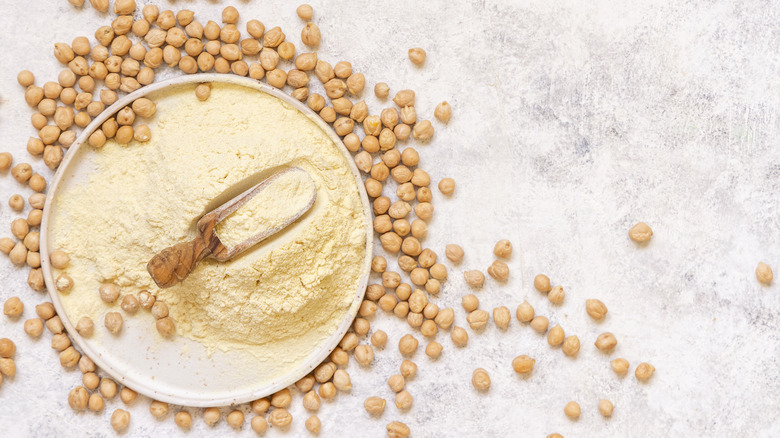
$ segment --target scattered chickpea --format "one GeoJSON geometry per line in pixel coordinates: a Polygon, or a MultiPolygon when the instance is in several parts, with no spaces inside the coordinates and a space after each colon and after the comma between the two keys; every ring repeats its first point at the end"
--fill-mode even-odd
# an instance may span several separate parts
{"type": "Polygon", "coordinates": [[[152,416],[159,419],[165,416],[168,412],[169,407],[168,403],[163,402],[159,401],[152,401],[149,409],[152,416]]]}
{"type": "Polygon", "coordinates": [[[396,394],[395,401],[396,407],[401,410],[406,410],[410,409],[413,402],[413,398],[411,394],[406,390],[402,390],[396,394]]]}
{"type": "Polygon", "coordinates": [[[400,338],[398,346],[399,350],[402,355],[407,356],[413,355],[416,351],[419,344],[418,340],[414,336],[407,334],[400,338]]]}
{"type": "Polygon", "coordinates": [[[14,377],[16,373],[16,365],[14,360],[10,358],[0,358],[0,375],[8,377],[14,377]]]}
{"type": "Polygon", "coordinates": [[[310,390],[305,393],[302,403],[305,409],[312,411],[318,411],[321,405],[321,399],[314,390],[310,390]]]}
{"type": "Polygon", "coordinates": [[[766,285],[770,285],[773,280],[773,272],[770,266],[762,262],[759,262],[755,271],[756,276],[758,281],[766,285]]]}
{"type": "Polygon", "coordinates": [[[120,294],[120,289],[116,284],[112,283],[103,283],[99,288],[99,294],[102,300],[107,303],[113,303],[119,298],[120,294]]]}
{"type": "Polygon", "coordinates": [[[35,79],[33,73],[28,70],[23,70],[18,73],[17,78],[18,83],[23,87],[28,87],[34,84],[35,79]]]}
{"type": "Polygon", "coordinates": [[[12,297],[4,302],[3,310],[5,315],[13,318],[21,315],[24,309],[24,305],[21,300],[17,297],[12,297]]]}
{"type": "MultiPolygon", "coordinates": [[[[255,400],[250,403],[250,407],[255,414],[261,415],[265,413],[270,407],[270,400],[265,398],[255,400]]],[[[308,392],[312,388],[314,384],[314,380],[313,375],[309,374],[298,382],[296,382],[296,386],[303,392],[308,392]],[[297,384],[301,382],[307,382],[306,386],[300,386],[297,384]]]]}
{"type": "Polygon", "coordinates": [[[595,340],[595,345],[600,351],[604,352],[608,352],[612,350],[617,345],[617,341],[615,337],[612,333],[608,332],[604,332],[598,336],[596,342],[595,340]]]}
{"type": "Polygon", "coordinates": [[[58,334],[64,332],[64,326],[59,316],[54,316],[47,320],[46,320],[45,324],[48,330],[53,334],[58,334]]]}
{"type": "Polygon", "coordinates": [[[557,325],[548,331],[548,344],[551,346],[556,346],[560,345],[564,342],[565,336],[564,329],[559,325],[557,325]]]}
{"type": "Polygon", "coordinates": [[[10,197],[8,203],[10,208],[15,211],[21,211],[24,207],[24,199],[21,195],[15,194],[10,197]]]}
{"type": "Polygon", "coordinates": [[[426,355],[433,359],[437,359],[441,355],[443,348],[441,344],[435,341],[431,341],[426,347],[425,351],[426,355]]]}
{"type": "Polygon", "coordinates": [[[94,325],[92,319],[86,316],[80,318],[76,325],[76,330],[81,336],[86,337],[91,337],[94,332],[94,325]]]}
{"type": "Polygon", "coordinates": [[[499,260],[495,260],[487,270],[490,276],[497,280],[503,282],[507,280],[509,276],[509,268],[507,264],[499,260]]]}
{"type": "Polygon", "coordinates": [[[499,329],[503,330],[507,329],[511,321],[511,314],[508,308],[504,306],[500,306],[493,309],[493,318],[496,325],[499,329]]]}
{"type": "Polygon", "coordinates": [[[434,111],[434,115],[436,119],[444,123],[448,123],[451,117],[452,113],[452,107],[447,101],[443,101],[437,105],[434,111]]]}
{"type": "Polygon", "coordinates": [[[601,399],[599,402],[598,407],[599,411],[603,417],[611,417],[613,412],[614,407],[612,402],[606,399],[601,399]]]}
{"type": "Polygon", "coordinates": [[[68,398],[68,403],[71,408],[76,411],[82,411],[86,409],[88,405],[89,395],[88,391],[82,386],[79,386],[70,391],[68,398]]]}
{"type": "Polygon", "coordinates": [[[638,380],[642,381],[646,381],[650,379],[653,375],[656,369],[650,364],[645,362],[641,362],[635,370],[635,376],[638,380]]]}
{"type": "Polygon", "coordinates": [[[576,335],[572,335],[565,338],[563,342],[562,349],[564,354],[571,357],[575,357],[579,351],[580,347],[580,341],[576,335]]]}
{"type": "Polygon", "coordinates": [[[83,376],[82,380],[85,387],[90,390],[94,390],[98,387],[100,379],[95,372],[86,372],[83,376]]]}
{"type": "Polygon", "coordinates": [[[104,324],[111,334],[117,334],[121,331],[123,324],[123,319],[120,313],[116,312],[107,312],[104,319],[104,324]]]}
{"type": "Polygon", "coordinates": [[[88,406],[89,410],[95,412],[99,412],[103,410],[105,404],[103,398],[99,394],[93,393],[88,400],[88,406]]]}
{"type": "Polygon", "coordinates": [[[291,414],[287,410],[283,408],[277,408],[272,411],[268,416],[268,420],[272,425],[277,427],[284,428],[288,427],[292,422],[293,418],[291,414]]]}
{"type": "Polygon", "coordinates": [[[463,307],[466,312],[471,312],[475,310],[479,307],[479,299],[473,294],[468,294],[461,297],[461,303],[463,307]]]}
{"type": "Polygon", "coordinates": [[[137,396],[137,392],[127,387],[125,387],[121,389],[120,394],[120,399],[121,399],[123,403],[128,404],[132,403],[136,398],[137,396]]]}
{"type": "Polygon", "coordinates": [[[586,299],[586,311],[590,317],[596,320],[600,320],[604,318],[608,312],[607,308],[604,303],[597,299],[586,299]]]}
{"type": "Polygon", "coordinates": [[[617,374],[622,376],[627,373],[630,365],[628,361],[623,358],[618,358],[611,361],[610,364],[613,371],[617,374]]]}
{"type": "Polygon", "coordinates": [[[467,321],[472,330],[478,330],[482,329],[486,326],[489,319],[489,315],[487,311],[478,309],[469,313],[467,317],[467,321]]]}
{"type": "Polygon", "coordinates": [[[121,409],[116,409],[112,414],[110,422],[113,429],[117,432],[121,432],[127,429],[130,421],[130,414],[128,411],[121,409]]]}
{"type": "Polygon", "coordinates": [[[462,327],[454,326],[450,334],[452,340],[454,344],[458,347],[463,347],[467,345],[468,341],[468,333],[462,327]]]}
{"type": "Polygon", "coordinates": [[[445,248],[445,255],[451,262],[456,263],[460,263],[464,256],[464,251],[459,245],[455,244],[448,244],[445,248]]]}
{"type": "Polygon", "coordinates": [[[24,219],[19,218],[12,221],[11,226],[11,231],[14,236],[21,240],[25,238],[29,231],[29,226],[24,219]]]}
{"type": "Polygon", "coordinates": [[[388,438],[407,438],[411,434],[409,427],[405,424],[401,422],[397,421],[393,421],[386,426],[388,438]]]}
{"type": "Polygon", "coordinates": [[[319,435],[321,428],[321,420],[315,415],[311,415],[305,422],[305,426],[307,430],[311,433],[315,435],[319,435]]]}
{"type": "Polygon", "coordinates": [[[548,317],[540,316],[535,316],[530,323],[532,329],[539,333],[546,333],[549,323],[548,317]]]}
{"type": "Polygon", "coordinates": [[[258,415],[258,416],[253,417],[250,423],[252,430],[258,434],[263,434],[267,431],[268,425],[266,420],[263,416],[258,415]]]}
{"type": "Polygon", "coordinates": [[[382,348],[386,345],[388,337],[386,333],[381,330],[377,330],[371,337],[371,344],[378,348],[382,348]]]}
{"type": "Polygon", "coordinates": [[[42,319],[46,321],[54,317],[55,315],[55,308],[51,302],[45,302],[35,306],[36,314],[42,319]]]}
{"type": "Polygon", "coordinates": [[[70,368],[78,364],[78,362],[81,357],[80,353],[72,346],[71,346],[60,352],[59,358],[61,365],[65,368],[70,368]]]}
{"type": "Polygon", "coordinates": [[[369,345],[362,344],[364,345],[359,345],[355,348],[354,357],[356,362],[360,365],[364,367],[370,365],[374,358],[373,348],[369,345]]]}
{"type": "Polygon", "coordinates": [[[489,375],[485,369],[481,368],[478,368],[473,371],[472,378],[472,386],[479,391],[486,391],[490,388],[491,382],[489,375]]]}
{"type": "Polygon", "coordinates": [[[628,233],[631,240],[637,243],[642,244],[647,242],[652,238],[653,232],[651,228],[647,224],[643,222],[639,222],[630,229],[628,233]]]}
{"type": "Polygon", "coordinates": [[[403,375],[397,374],[389,377],[387,383],[390,388],[393,392],[397,393],[404,389],[405,383],[405,379],[403,375]]]}
{"type": "Polygon", "coordinates": [[[24,322],[24,331],[31,337],[38,337],[42,334],[43,328],[43,321],[38,318],[32,318],[34,319],[29,319],[24,322]]]}
{"type": "Polygon", "coordinates": [[[367,398],[364,402],[364,408],[370,415],[374,415],[378,416],[383,413],[386,405],[386,401],[380,397],[372,396],[367,398]]]}
{"type": "Polygon", "coordinates": [[[551,303],[556,304],[560,304],[564,301],[565,295],[564,288],[559,285],[552,288],[552,290],[548,294],[548,299],[551,303]]]}
{"type": "Polygon", "coordinates": [[[536,360],[526,355],[521,355],[514,358],[512,362],[512,366],[515,372],[519,374],[530,374],[533,370],[536,360]]]}
{"type": "Polygon", "coordinates": [[[417,66],[421,66],[424,64],[426,57],[426,51],[421,48],[413,48],[408,50],[408,56],[411,62],[417,66]]]}
{"type": "Polygon", "coordinates": [[[321,34],[320,30],[317,25],[309,21],[304,27],[301,32],[301,40],[305,45],[315,47],[319,45],[321,40],[321,34]]]}
{"type": "Polygon", "coordinates": [[[455,183],[454,179],[450,178],[444,178],[439,181],[438,186],[440,192],[445,195],[449,195],[453,193],[455,188],[455,183]]]}
{"type": "Polygon", "coordinates": [[[16,348],[15,344],[10,339],[6,338],[2,338],[0,341],[0,357],[5,358],[10,358],[15,354],[16,348]]]}
{"type": "Polygon", "coordinates": [[[192,418],[190,413],[186,411],[180,411],[175,414],[174,419],[175,424],[179,427],[183,429],[190,429],[192,422],[192,418]]]}
{"type": "Polygon", "coordinates": [[[67,267],[71,258],[63,251],[55,251],[50,254],[50,261],[52,266],[57,269],[63,269],[67,267]]]}
{"type": "Polygon", "coordinates": [[[470,287],[475,288],[480,288],[484,285],[485,277],[480,271],[476,270],[470,270],[464,272],[464,278],[466,282],[470,287]]]}
{"type": "Polygon", "coordinates": [[[534,279],[534,286],[538,291],[547,293],[551,291],[551,286],[549,277],[543,274],[537,274],[534,279]]]}
{"type": "Polygon", "coordinates": [[[564,408],[564,412],[566,416],[573,420],[577,420],[581,414],[581,409],[578,403],[574,401],[569,401],[564,408]]]}
{"type": "MultiPolygon", "coordinates": [[[[238,429],[243,425],[245,418],[243,412],[239,410],[233,410],[227,415],[226,420],[227,424],[234,428],[238,429]]],[[[284,410],[284,408],[278,408],[274,410],[284,410]]]]}

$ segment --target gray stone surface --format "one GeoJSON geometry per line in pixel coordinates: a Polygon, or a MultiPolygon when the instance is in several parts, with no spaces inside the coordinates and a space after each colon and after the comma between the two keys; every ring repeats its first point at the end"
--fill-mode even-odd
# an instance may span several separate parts
{"type": "MultiPolygon", "coordinates": [[[[485,269],[492,261],[492,243],[504,237],[514,242],[510,282],[501,286],[490,280],[478,295],[485,310],[504,304],[512,310],[524,299],[582,341],[580,356],[572,361],[515,319],[505,333],[490,325],[483,333],[472,333],[467,349],[456,349],[445,332],[437,335],[445,350],[440,360],[430,361],[420,349],[413,359],[420,365],[418,376],[406,386],[416,399],[410,413],[398,412],[385,382],[402,361],[395,344],[409,329],[405,322],[383,314],[372,319],[372,329],[386,329],[391,339],[370,370],[349,365],[354,390],[322,405],[323,436],[381,436],[391,419],[409,423],[414,436],[543,436],[556,431],[566,436],[780,436],[779,286],[761,287],[753,274],[757,261],[764,260],[780,272],[780,150],[778,146],[780,11],[775,3],[759,1],[609,2],[485,1],[457,2],[436,1],[315,2],[315,19],[324,33],[320,57],[332,62],[348,60],[369,79],[364,96],[372,109],[381,108],[370,90],[377,81],[417,91],[418,113],[429,119],[437,102],[447,99],[455,110],[448,127],[436,122],[436,139],[417,149],[434,182],[447,175],[457,180],[456,194],[447,200],[434,189],[436,212],[426,243],[442,255],[445,243],[460,243],[467,251],[463,265],[454,267],[436,303],[456,308],[456,325],[466,325],[459,297],[466,292],[462,269],[485,269]],[[554,307],[532,287],[532,277],[542,271],[567,289],[567,300],[554,307]],[[640,219],[652,225],[656,235],[648,246],[640,248],[627,239],[626,230],[640,219]],[[595,324],[584,314],[584,299],[601,298],[611,310],[605,321],[595,324]],[[537,358],[532,377],[519,379],[511,369],[511,359],[522,353],[537,358]],[[592,342],[601,331],[615,332],[620,344],[610,357],[597,352],[592,342]],[[390,402],[381,419],[370,418],[361,407],[369,395],[380,395],[390,402]],[[471,372],[478,366],[490,371],[491,391],[480,395],[470,385],[471,372]],[[652,382],[637,385],[632,369],[643,360],[658,368],[652,382]],[[622,356],[632,362],[631,376],[616,379],[607,361],[622,356]],[[405,55],[408,47],[425,47],[429,57],[423,69],[412,66],[405,55]],[[574,423],[562,414],[568,400],[578,400],[584,414],[574,423]],[[603,420],[596,407],[600,397],[615,402],[614,417],[603,420]]],[[[22,320],[35,316],[33,306],[46,298],[26,288],[26,272],[0,259],[0,297],[20,296],[27,307],[21,321],[0,318],[0,335],[16,341],[18,374],[0,387],[0,428],[5,436],[113,436],[108,417],[122,402],[112,399],[102,414],[72,413],[66,402],[68,390],[81,383],[81,372],[62,370],[47,334],[33,341],[23,333],[22,320]]],[[[11,2],[3,8],[0,48],[0,147],[43,172],[44,164],[25,155],[30,113],[15,79],[19,68],[32,69],[40,83],[54,79],[60,68],[51,54],[53,43],[91,34],[110,19],[89,8],[75,9],[64,0],[11,2]]],[[[217,19],[222,4],[236,3],[244,20],[257,17],[269,28],[279,24],[298,47],[300,23],[293,3],[276,0],[259,2],[173,1],[173,7],[195,9],[199,20],[217,19]]],[[[148,413],[149,400],[141,396],[132,406],[130,436],[180,436],[171,416],[159,422],[148,413]]],[[[15,218],[5,202],[10,194],[30,192],[8,177],[0,179],[0,224],[15,218]]],[[[296,394],[293,404],[294,425],[286,433],[270,430],[268,436],[305,435],[305,413],[296,394]]],[[[211,430],[202,422],[200,410],[190,409],[194,417],[191,435],[231,435],[224,421],[211,430]]],[[[241,434],[251,435],[248,417],[241,434]]]]}

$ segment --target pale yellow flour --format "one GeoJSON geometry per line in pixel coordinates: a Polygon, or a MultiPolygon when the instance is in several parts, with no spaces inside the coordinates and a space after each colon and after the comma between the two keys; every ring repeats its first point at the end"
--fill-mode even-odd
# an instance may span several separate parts
{"type": "Polygon", "coordinates": [[[277,229],[308,205],[316,188],[310,177],[303,171],[293,169],[283,173],[269,181],[263,189],[238,209],[217,224],[216,233],[222,244],[229,249],[255,236],[262,231],[277,229]]]}
{"type": "Polygon", "coordinates": [[[84,183],[65,185],[51,211],[53,247],[67,252],[72,257],[68,272],[74,280],[74,290],[61,298],[72,321],[86,315],[93,318],[99,331],[103,315],[110,308],[99,300],[97,290],[102,281],[116,282],[125,294],[149,289],[168,304],[179,335],[198,341],[209,350],[245,349],[264,357],[268,366],[290,367],[333,333],[350,307],[363,268],[366,249],[365,221],[358,189],[345,158],[322,130],[297,110],[268,94],[236,85],[214,84],[209,100],[202,102],[196,99],[193,86],[182,86],[174,91],[151,97],[157,101],[157,115],[150,122],[152,141],[122,146],[111,140],[101,149],[91,152],[97,170],[84,183]],[[182,284],[158,291],[146,270],[148,260],[165,247],[195,238],[195,224],[201,216],[275,172],[290,166],[302,167],[318,187],[315,206],[299,221],[230,262],[203,261],[182,284]],[[272,357],[282,351],[285,357],[272,357]]]}

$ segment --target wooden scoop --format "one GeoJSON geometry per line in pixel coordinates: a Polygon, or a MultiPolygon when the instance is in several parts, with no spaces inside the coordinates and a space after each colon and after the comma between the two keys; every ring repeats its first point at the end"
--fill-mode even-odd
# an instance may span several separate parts
{"type": "MultiPolygon", "coordinates": [[[[161,288],[167,288],[175,285],[184,280],[201,260],[209,256],[219,261],[226,261],[285,228],[298,219],[312,207],[316,198],[316,186],[306,171],[298,167],[292,167],[275,174],[206,214],[197,222],[198,235],[194,240],[174,245],[163,250],[152,258],[147,265],[147,269],[155,283],[161,288]],[[290,172],[299,172],[302,179],[302,193],[298,193],[302,198],[296,201],[305,201],[303,207],[281,220],[278,225],[267,229],[258,229],[256,234],[229,248],[224,245],[216,233],[217,225],[256,196],[273,185],[283,175],[293,176],[290,172]]],[[[290,203],[292,199],[273,199],[274,203],[290,203]]],[[[265,208],[276,208],[273,203],[265,208]]]]}

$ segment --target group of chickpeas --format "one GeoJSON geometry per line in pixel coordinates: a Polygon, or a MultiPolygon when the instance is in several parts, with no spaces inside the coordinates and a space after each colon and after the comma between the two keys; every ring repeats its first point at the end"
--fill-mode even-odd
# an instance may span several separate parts
{"type": "MultiPolygon", "coordinates": [[[[329,63],[318,58],[316,52],[299,53],[278,26],[268,30],[257,19],[246,22],[248,38],[243,39],[236,25],[240,14],[231,6],[222,11],[222,26],[212,20],[203,25],[194,19],[194,11],[159,11],[155,5],[144,5],[141,19],[135,20],[136,0],[114,0],[114,11],[119,17],[94,33],[98,44],[92,47],[86,37],[77,37],[71,45],[57,43],[53,54],[69,68],[59,73],[58,80],[37,88],[33,74],[23,70],[17,80],[26,87],[25,100],[38,110],[31,119],[39,135],[28,142],[28,151],[56,170],[66,149],[76,140],[75,127],[82,128],[118,98],[117,91],[131,92],[154,81],[154,69],[165,63],[188,74],[212,70],[260,79],[277,88],[292,86],[292,96],[304,102],[334,128],[354,157],[358,169],[367,174],[365,189],[373,201],[374,227],[386,252],[398,255],[398,266],[409,275],[411,285],[401,281],[401,273],[388,271],[386,258],[377,255],[372,262],[372,271],[381,274],[382,283],[370,285],[352,328],[325,362],[295,384],[308,411],[315,413],[322,402],[352,388],[349,374],[340,367],[348,364],[350,352],[361,367],[372,364],[375,348],[384,348],[389,335],[378,329],[370,335],[370,344],[359,343],[370,331],[369,319],[378,308],[404,318],[425,337],[434,337],[439,330],[449,330],[453,343],[460,348],[468,344],[468,332],[454,323],[454,309],[440,309],[427,296],[439,292],[448,272],[433,250],[422,246],[433,211],[430,175],[418,167],[420,156],[412,146],[400,150],[395,146],[411,137],[424,143],[432,138],[435,130],[430,120],[418,119],[413,90],[398,90],[392,99],[396,105],[371,116],[365,101],[354,103],[347,96],[358,97],[366,85],[363,73],[354,73],[350,62],[329,63]],[[326,96],[309,92],[309,71],[323,83],[326,96]],[[390,177],[396,182],[396,202],[381,193],[390,177]],[[285,71],[278,67],[280,60],[294,61],[295,69],[285,71]],[[258,56],[257,62],[249,64],[243,57],[258,56]],[[355,129],[357,123],[364,130],[362,139],[355,129]],[[97,81],[102,81],[106,88],[98,90],[97,81]]],[[[52,347],[59,352],[63,367],[79,366],[83,374],[83,386],[73,389],[67,399],[73,409],[99,411],[117,392],[117,384],[108,378],[99,379],[94,363],[74,349],[50,302],[35,307],[39,317],[25,321],[24,329],[32,337],[40,336],[44,325],[53,333],[52,347]]],[[[24,162],[12,168],[12,176],[36,192],[27,200],[33,209],[26,220],[15,220],[11,232],[19,241],[0,239],[0,248],[17,264],[26,263],[32,268],[27,282],[37,291],[45,289],[38,251],[39,233],[28,229],[40,225],[47,181],[24,162]]],[[[133,126],[136,117],[152,117],[155,103],[141,98],[103,123],[88,139],[88,144],[99,149],[110,137],[121,143],[149,140],[151,133],[146,125],[133,126]]],[[[249,423],[255,432],[262,433],[271,425],[283,428],[292,423],[289,388],[249,404],[255,415],[249,423]]],[[[417,365],[408,358],[418,349],[419,341],[408,333],[397,344],[404,358],[398,373],[387,378],[399,410],[410,410],[414,397],[404,388],[417,372],[417,365]]],[[[577,335],[566,336],[559,324],[547,330],[550,321],[525,301],[515,310],[518,320],[547,335],[550,346],[560,346],[565,355],[575,357],[580,347],[577,335]]],[[[156,316],[158,332],[168,337],[176,331],[166,305],[146,290],[136,295],[124,294],[119,307],[132,315],[140,306],[156,316]]],[[[490,317],[474,294],[461,297],[469,325],[474,331],[485,327],[490,317]]],[[[296,13],[306,23],[300,35],[305,46],[317,47],[322,39],[310,6],[301,4],[296,13]]],[[[511,242],[499,241],[493,251],[497,257],[486,272],[500,283],[509,278],[509,267],[503,260],[511,255],[511,242]]],[[[14,375],[14,343],[0,338],[0,377],[14,375]]],[[[566,296],[561,286],[551,287],[549,277],[538,275],[533,284],[555,304],[561,304],[566,296]]],[[[522,354],[511,361],[515,373],[531,374],[536,360],[522,354]]],[[[628,232],[631,239],[644,244],[653,236],[650,227],[640,222],[628,232]]],[[[130,412],[117,408],[110,419],[114,429],[121,432],[129,426],[130,412]]],[[[372,395],[363,404],[369,415],[380,416],[384,411],[386,400],[372,395]]],[[[510,310],[504,306],[493,309],[493,320],[499,328],[506,329],[512,320],[510,310]]],[[[608,309],[599,299],[586,301],[586,312],[594,319],[603,319],[608,309]]],[[[403,422],[393,421],[386,425],[388,437],[408,437],[412,431],[403,422]]],[[[491,377],[480,367],[472,375],[472,385],[483,392],[489,389],[491,377]]],[[[119,287],[107,282],[98,292],[108,305],[120,299],[119,287]]],[[[481,288],[486,278],[480,270],[464,271],[465,282],[472,288],[481,288]]],[[[618,344],[612,333],[599,334],[595,346],[608,353],[618,344]]],[[[121,313],[107,312],[104,323],[111,333],[122,331],[121,313]]],[[[434,117],[445,124],[451,118],[453,108],[445,101],[435,107],[434,117]]],[[[5,303],[4,312],[12,319],[22,314],[23,304],[15,297],[5,303]]],[[[459,245],[447,245],[444,256],[453,263],[460,263],[465,253],[459,245]]],[[[244,424],[244,412],[236,409],[227,414],[225,422],[238,429],[244,424]]],[[[156,419],[168,415],[169,404],[153,400],[149,411],[156,419]]],[[[179,410],[173,419],[182,429],[191,427],[192,417],[187,410],[179,410]]],[[[422,67],[427,55],[421,47],[408,50],[410,62],[422,67]]],[[[206,408],[203,413],[204,422],[213,426],[222,417],[219,408],[206,408]]],[[[773,271],[761,262],[755,272],[759,281],[771,284],[773,271]]],[[[638,380],[649,380],[655,368],[644,362],[634,370],[638,380]]],[[[60,270],[68,266],[67,254],[56,252],[50,255],[51,265],[60,270]]],[[[456,186],[452,178],[442,178],[438,183],[440,193],[451,196],[456,186]]],[[[54,281],[59,292],[67,293],[74,283],[65,273],[54,281]]],[[[82,318],[75,327],[82,336],[90,336],[94,328],[91,320],[82,318]]],[[[434,359],[442,353],[443,345],[431,339],[424,352],[434,359]]],[[[319,434],[321,422],[314,413],[304,422],[308,431],[319,434]]],[[[619,358],[610,363],[619,376],[628,372],[629,361],[619,358]]],[[[382,81],[374,86],[376,98],[388,99],[391,88],[382,81]]],[[[0,153],[0,172],[10,169],[14,158],[8,153],[0,153]]],[[[580,406],[572,400],[563,410],[572,419],[580,416],[580,406]]],[[[199,100],[209,99],[211,84],[200,84],[195,92],[199,100]]],[[[25,199],[16,194],[8,200],[12,210],[22,211],[25,199]]],[[[122,387],[119,398],[129,405],[136,397],[135,391],[122,387]]],[[[613,403],[602,399],[597,406],[603,416],[611,416],[613,403]]],[[[102,13],[109,10],[109,0],[90,0],[90,4],[102,13]]],[[[80,8],[85,0],[67,0],[80,8]]]]}

